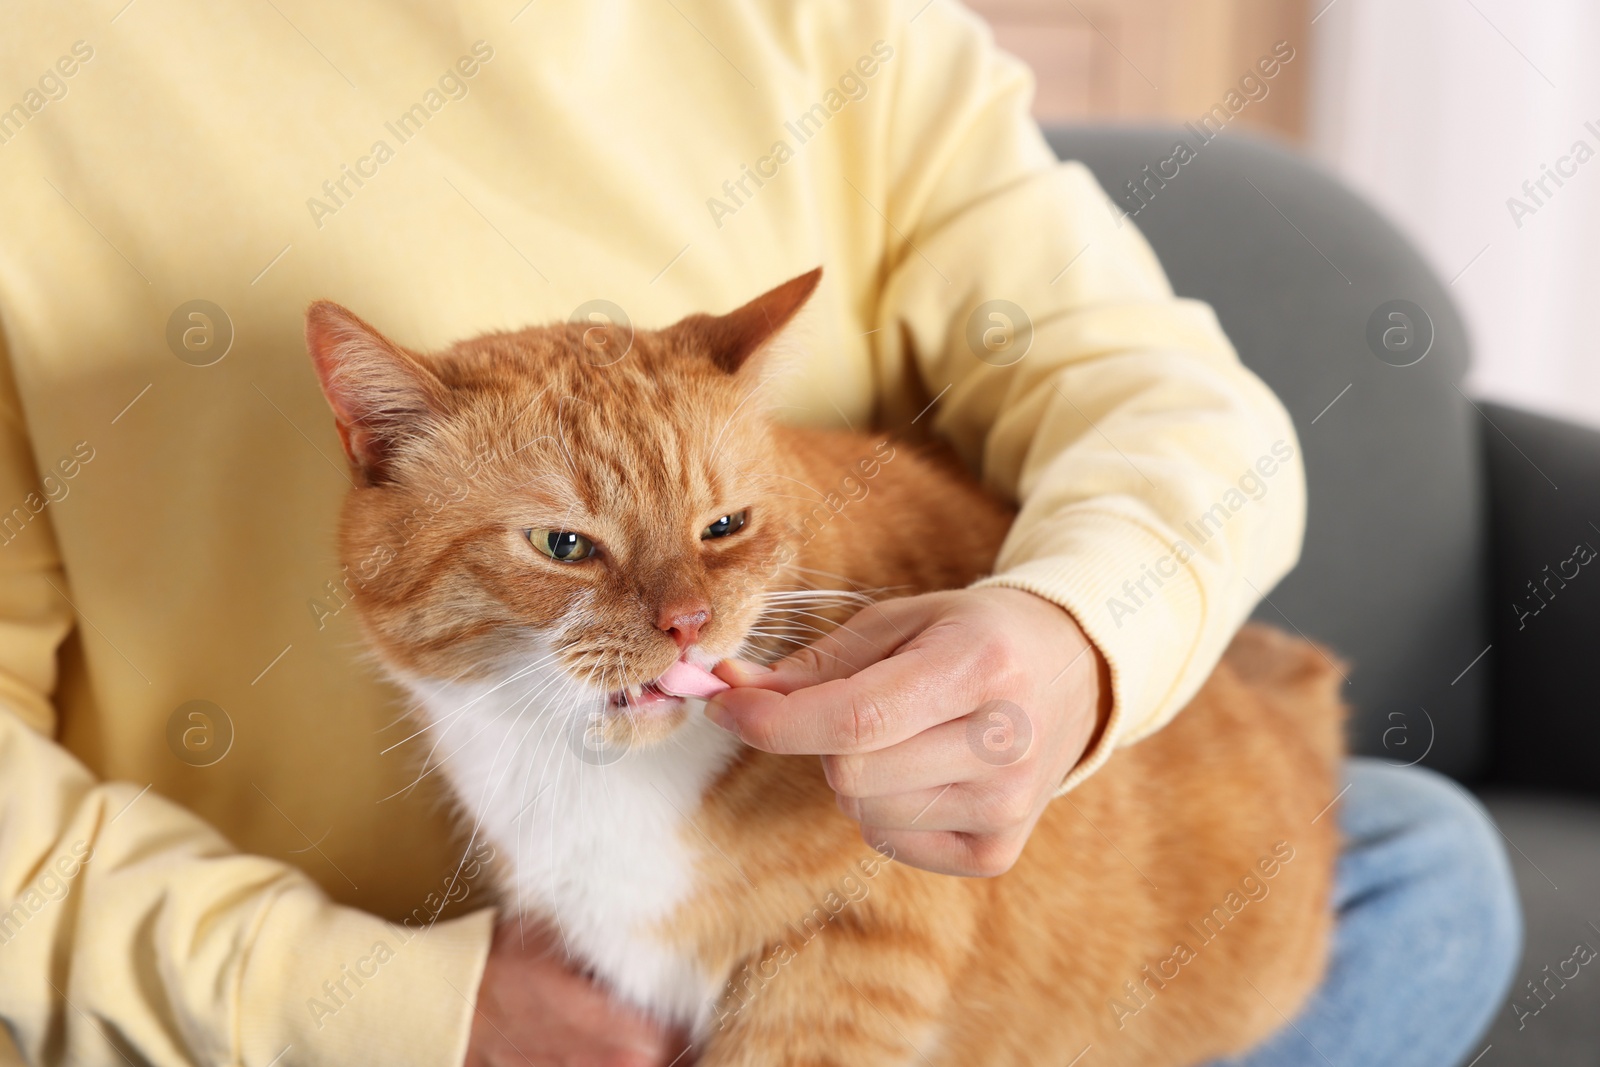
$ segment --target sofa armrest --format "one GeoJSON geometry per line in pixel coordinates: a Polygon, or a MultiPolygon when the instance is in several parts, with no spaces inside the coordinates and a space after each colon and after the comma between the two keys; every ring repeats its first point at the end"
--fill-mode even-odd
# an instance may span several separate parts
{"type": "Polygon", "coordinates": [[[1501,783],[1600,795],[1600,539],[1600,432],[1503,405],[1481,403],[1490,517],[1491,615],[1494,650],[1492,779],[1501,783]]]}

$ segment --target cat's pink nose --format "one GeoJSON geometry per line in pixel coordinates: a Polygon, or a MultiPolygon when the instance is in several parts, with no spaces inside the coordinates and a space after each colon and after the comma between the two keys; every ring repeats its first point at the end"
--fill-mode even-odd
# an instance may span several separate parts
{"type": "Polygon", "coordinates": [[[656,627],[672,637],[680,649],[685,649],[697,641],[701,628],[707,624],[711,615],[709,608],[702,600],[688,603],[680,603],[663,607],[656,622],[656,627]]]}

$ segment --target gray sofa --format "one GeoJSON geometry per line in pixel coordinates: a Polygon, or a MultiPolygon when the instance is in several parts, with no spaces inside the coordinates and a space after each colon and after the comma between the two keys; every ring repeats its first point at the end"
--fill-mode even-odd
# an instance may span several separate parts
{"type": "Polygon", "coordinates": [[[1596,1064],[1600,1052],[1600,959],[1555,982],[1580,942],[1600,951],[1600,564],[1580,544],[1600,550],[1600,433],[1473,398],[1462,391],[1471,345],[1447,287],[1389,222],[1325,172],[1269,142],[1231,133],[1201,145],[1188,130],[1073,127],[1046,131],[1059,156],[1084,161],[1152,243],[1179,293],[1211,303],[1246,363],[1274,388],[1294,417],[1310,481],[1309,525],[1302,562],[1261,607],[1257,617],[1321,640],[1351,661],[1352,748],[1397,763],[1421,763],[1454,777],[1483,796],[1507,839],[1526,914],[1526,950],[1511,996],[1539,1013],[1520,1018],[1508,1002],[1479,1046],[1481,1067],[1596,1064]],[[1181,166],[1169,162],[1181,140],[1194,156],[1181,166]],[[1544,981],[1542,1001],[1523,983],[1544,981]]]}

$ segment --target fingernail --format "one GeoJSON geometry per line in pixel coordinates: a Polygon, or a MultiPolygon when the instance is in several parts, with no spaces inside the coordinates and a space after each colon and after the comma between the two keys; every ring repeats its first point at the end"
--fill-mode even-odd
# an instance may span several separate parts
{"type": "Polygon", "coordinates": [[[772,668],[766,665],[740,659],[729,659],[722,661],[721,666],[726,666],[741,674],[748,676],[757,676],[772,673],[772,668]]]}

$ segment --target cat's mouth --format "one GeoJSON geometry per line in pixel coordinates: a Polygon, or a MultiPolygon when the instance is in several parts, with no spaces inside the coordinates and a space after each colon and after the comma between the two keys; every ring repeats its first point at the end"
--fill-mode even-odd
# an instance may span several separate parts
{"type": "Polygon", "coordinates": [[[661,689],[655,681],[632,685],[625,689],[612,692],[608,699],[608,706],[614,709],[653,710],[665,702],[675,702],[680,698],[661,689]]]}
{"type": "Polygon", "coordinates": [[[618,709],[657,711],[665,710],[684,699],[704,699],[729,687],[727,683],[718,678],[709,671],[684,659],[679,659],[656,679],[612,692],[608,699],[609,706],[618,709]]]}

